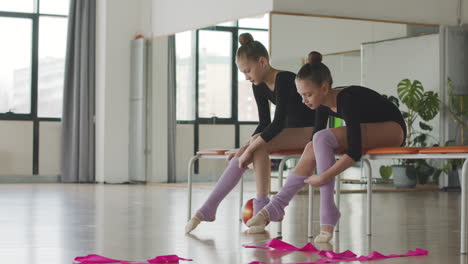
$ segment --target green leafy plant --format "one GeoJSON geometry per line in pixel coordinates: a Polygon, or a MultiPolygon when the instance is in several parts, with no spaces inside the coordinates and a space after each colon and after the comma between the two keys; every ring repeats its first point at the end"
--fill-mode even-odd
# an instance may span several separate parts
{"type": "MultiPolygon", "coordinates": [[[[460,132],[456,134],[460,136],[460,142],[463,146],[465,143],[464,135],[465,129],[468,129],[468,123],[464,120],[468,115],[468,96],[459,95],[455,94],[452,82],[449,78],[447,82],[448,98],[448,103],[446,106],[450,116],[457,126],[457,130],[460,132]]],[[[456,137],[454,141],[456,141],[456,137]]]]}
{"type": "MultiPolygon", "coordinates": [[[[407,126],[407,131],[406,146],[415,147],[424,147],[428,146],[428,139],[438,142],[430,133],[433,129],[430,125],[426,123],[436,117],[439,112],[440,101],[437,93],[430,91],[425,92],[422,83],[417,80],[412,81],[408,79],[404,79],[398,83],[397,88],[398,97],[383,95],[398,107],[400,107],[400,101],[407,107],[407,111],[401,111],[407,126]],[[418,118],[422,120],[417,122],[418,118]]],[[[441,171],[432,166],[425,160],[405,159],[401,159],[400,163],[407,166],[406,173],[409,178],[413,179],[417,179],[419,183],[423,184],[427,183],[431,175],[435,181],[440,174],[441,171]]],[[[387,177],[388,173],[388,169],[381,169],[381,177],[387,177]]]]}
{"type": "MultiPolygon", "coordinates": [[[[419,128],[422,130],[417,130],[415,126],[415,122],[418,117],[427,122],[433,119],[439,112],[440,101],[438,97],[438,94],[431,91],[425,92],[422,84],[420,81],[416,80],[412,82],[408,79],[404,79],[398,83],[397,88],[398,97],[404,105],[408,108],[408,112],[402,111],[403,116],[407,125],[407,139],[406,146],[421,146],[425,147],[426,139],[430,136],[427,132],[432,131],[432,127],[426,123],[419,121],[419,128]]],[[[392,100],[395,101],[396,97],[392,100]]]]}
{"type": "MultiPolygon", "coordinates": [[[[464,159],[448,159],[444,164],[441,170],[442,171],[448,174],[450,172],[462,167],[464,159]]],[[[445,146],[449,146],[454,145],[455,141],[456,140],[450,140],[445,143],[445,146]]]]}
{"type": "MultiPolygon", "coordinates": [[[[448,79],[447,82],[448,100],[448,104],[445,106],[450,116],[456,125],[457,127],[458,133],[455,134],[455,139],[447,141],[445,145],[447,146],[454,145],[458,140],[461,145],[465,145],[465,140],[464,135],[465,131],[468,127],[468,123],[464,120],[468,115],[468,96],[459,95],[455,94],[455,93],[451,79],[448,79]],[[460,136],[459,140],[456,139],[460,136]]],[[[442,169],[446,173],[453,171],[461,167],[463,163],[463,159],[451,159],[446,161],[442,169]]]]}
{"type": "Polygon", "coordinates": [[[382,178],[382,179],[387,180],[389,180],[392,174],[392,167],[390,166],[381,166],[379,170],[380,174],[382,178]]]}

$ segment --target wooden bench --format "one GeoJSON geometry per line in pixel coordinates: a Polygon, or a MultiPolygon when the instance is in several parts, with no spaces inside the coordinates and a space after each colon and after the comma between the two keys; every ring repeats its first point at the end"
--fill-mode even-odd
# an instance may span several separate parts
{"type": "MultiPolygon", "coordinates": [[[[468,187],[467,183],[468,171],[468,146],[451,146],[449,147],[425,147],[427,148],[411,147],[378,148],[367,151],[361,158],[366,176],[367,180],[366,227],[366,232],[369,237],[372,233],[372,169],[370,161],[374,160],[395,159],[464,159],[461,178],[461,240],[460,244],[461,254],[467,254],[467,237],[466,233],[467,229],[467,193],[468,187]]],[[[192,188],[193,166],[195,161],[203,158],[214,159],[226,159],[228,150],[204,150],[196,153],[196,155],[190,159],[188,167],[188,220],[191,216],[192,188]]],[[[278,188],[280,189],[283,184],[283,171],[284,165],[287,160],[300,158],[303,150],[285,151],[275,152],[270,154],[270,159],[277,159],[281,160],[278,173],[278,188]]],[[[308,199],[308,237],[312,237],[313,201],[313,189],[309,184],[308,199]]],[[[338,209],[340,206],[340,174],[336,178],[337,182],[336,187],[335,197],[338,209]]],[[[241,215],[243,203],[243,179],[241,177],[239,210],[241,215]]],[[[282,226],[279,222],[279,230],[278,234],[281,235],[282,226]]],[[[339,231],[339,224],[335,227],[335,231],[339,231]]],[[[342,155],[335,155],[338,158],[342,155]]]]}
{"type": "Polygon", "coordinates": [[[466,230],[467,224],[467,193],[468,187],[467,183],[468,171],[468,146],[450,146],[448,147],[437,147],[415,148],[402,147],[392,148],[379,148],[370,150],[361,158],[363,161],[363,166],[367,172],[367,203],[366,208],[367,216],[366,227],[367,235],[371,236],[372,230],[372,182],[371,165],[370,161],[374,160],[395,159],[464,159],[461,178],[461,227],[460,234],[461,232],[460,250],[461,254],[467,254],[467,247],[466,249],[467,242],[466,230]]]}
{"type": "MultiPolygon", "coordinates": [[[[230,150],[224,149],[211,149],[209,150],[203,150],[199,151],[189,160],[188,169],[188,200],[187,219],[190,220],[192,213],[192,187],[193,170],[193,166],[196,161],[200,159],[226,159],[230,150]]],[[[294,151],[289,151],[273,152],[269,154],[270,159],[275,159],[280,160],[278,175],[278,188],[281,189],[283,184],[283,171],[285,162],[291,159],[297,159],[301,157],[303,150],[296,150],[294,151]]],[[[241,177],[240,187],[239,208],[239,220],[242,216],[243,200],[243,177],[241,177]]],[[[282,226],[279,222],[279,232],[281,235],[282,226]]]]}

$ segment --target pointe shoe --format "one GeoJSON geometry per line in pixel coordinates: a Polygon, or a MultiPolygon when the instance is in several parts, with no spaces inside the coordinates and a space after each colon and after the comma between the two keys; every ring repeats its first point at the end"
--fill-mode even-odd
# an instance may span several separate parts
{"type": "Polygon", "coordinates": [[[264,233],[266,232],[265,227],[264,225],[259,225],[261,226],[253,226],[249,227],[249,229],[247,231],[248,234],[259,234],[264,233]]]}
{"type": "Polygon", "coordinates": [[[314,245],[318,250],[323,251],[331,251],[333,250],[333,246],[328,242],[327,243],[323,243],[317,242],[319,243],[314,243],[314,245]]]}
{"type": "Polygon", "coordinates": [[[195,216],[186,224],[185,229],[185,233],[187,234],[194,230],[194,229],[200,224],[201,220],[199,217],[195,216]]]}
{"type": "Polygon", "coordinates": [[[266,224],[268,220],[268,216],[267,218],[268,212],[267,214],[266,210],[261,210],[261,211],[246,222],[246,225],[249,227],[253,226],[266,225],[266,224]]]}
{"type": "Polygon", "coordinates": [[[328,243],[333,237],[333,233],[332,233],[325,231],[321,230],[319,235],[315,237],[314,242],[317,243],[328,243]]]}
{"type": "Polygon", "coordinates": [[[202,221],[212,222],[216,219],[209,220],[205,220],[203,214],[202,214],[199,212],[197,212],[194,217],[190,220],[189,221],[186,225],[185,229],[185,233],[187,234],[194,230],[201,222],[202,221]]]}

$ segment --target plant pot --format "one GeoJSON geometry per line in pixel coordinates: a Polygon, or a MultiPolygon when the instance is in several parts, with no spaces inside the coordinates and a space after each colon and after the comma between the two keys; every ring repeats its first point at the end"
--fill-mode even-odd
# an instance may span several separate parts
{"type": "Polygon", "coordinates": [[[415,188],[417,182],[416,179],[409,178],[407,175],[406,170],[406,169],[411,166],[399,165],[394,165],[393,167],[392,165],[393,178],[394,186],[397,188],[415,188]]]}

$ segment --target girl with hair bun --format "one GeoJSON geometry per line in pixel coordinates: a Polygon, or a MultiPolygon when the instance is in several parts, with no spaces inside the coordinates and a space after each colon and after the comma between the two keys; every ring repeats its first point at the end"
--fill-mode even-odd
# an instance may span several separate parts
{"type": "Polygon", "coordinates": [[[303,149],[310,140],[310,136],[313,130],[315,115],[315,111],[303,104],[301,97],[297,92],[295,81],[296,77],[294,73],[273,68],[269,62],[269,55],[263,44],[253,39],[252,34],[244,33],[239,36],[240,46],[236,55],[236,62],[239,69],[252,84],[253,93],[257,104],[259,123],[249,141],[238,150],[230,154],[228,158],[229,163],[206,201],[186,225],[186,233],[190,232],[198,226],[201,221],[214,221],[217,209],[220,203],[225,197],[237,184],[250,163],[253,163],[256,181],[257,196],[253,204],[255,214],[261,210],[269,201],[268,195],[271,173],[271,163],[269,159],[269,153],[274,151],[303,149]],[[276,105],[273,121],[271,118],[269,104],[270,102],[276,105]]]}
{"type": "Polygon", "coordinates": [[[320,216],[321,232],[315,239],[315,243],[328,242],[332,239],[334,227],[337,223],[341,215],[335,204],[333,195],[336,176],[354,164],[366,150],[381,147],[397,147],[404,144],[406,136],[406,125],[401,113],[395,105],[377,92],[368,88],[353,85],[344,87],[332,88],[333,81],[331,73],[328,67],[322,63],[322,55],[314,51],[309,54],[307,63],[299,71],[296,77],[296,85],[305,105],[316,111],[315,120],[316,124],[312,137],[312,141],[307,144],[299,162],[282,189],[262,210],[246,224],[250,227],[249,232],[256,233],[264,231],[266,221],[280,221],[284,215],[284,209],[295,194],[308,183],[314,186],[320,186],[320,216]],[[338,128],[326,128],[330,115],[344,119],[346,125],[338,128]],[[338,161],[334,160],[337,152],[345,153],[338,161]],[[313,175],[316,168],[317,174],[313,175]],[[298,179],[291,182],[290,179],[298,179]]]}

